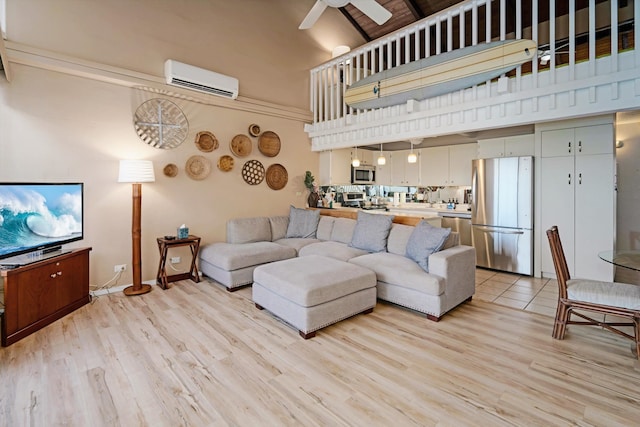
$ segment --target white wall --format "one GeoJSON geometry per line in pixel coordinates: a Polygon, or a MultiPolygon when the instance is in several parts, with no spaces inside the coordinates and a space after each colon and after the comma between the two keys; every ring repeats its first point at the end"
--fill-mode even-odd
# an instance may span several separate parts
{"type": "Polygon", "coordinates": [[[640,164],[638,160],[640,156],[640,114],[636,113],[621,113],[617,115],[616,139],[623,142],[623,146],[616,149],[617,167],[617,186],[618,190],[617,197],[617,249],[624,250],[631,249],[640,251],[640,164]]]}

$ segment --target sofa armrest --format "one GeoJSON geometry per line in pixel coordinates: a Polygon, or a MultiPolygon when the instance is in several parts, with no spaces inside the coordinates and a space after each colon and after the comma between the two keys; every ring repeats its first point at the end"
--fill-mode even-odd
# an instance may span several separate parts
{"type": "Polygon", "coordinates": [[[444,278],[446,282],[445,291],[447,301],[448,309],[471,297],[475,292],[475,248],[463,245],[459,245],[432,254],[429,258],[429,273],[439,276],[444,278]]]}

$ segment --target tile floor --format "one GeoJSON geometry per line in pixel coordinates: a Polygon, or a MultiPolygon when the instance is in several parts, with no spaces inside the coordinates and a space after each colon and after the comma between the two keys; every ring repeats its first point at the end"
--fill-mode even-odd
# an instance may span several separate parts
{"type": "Polygon", "coordinates": [[[510,273],[499,272],[476,268],[476,293],[473,298],[532,312],[554,317],[557,305],[558,291],[556,279],[528,277],[510,273]]]}
{"type": "MultiPolygon", "coordinates": [[[[476,268],[476,293],[473,298],[540,314],[555,318],[558,295],[558,287],[556,279],[538,278],[476,268]]],[[[630,322],[627,319],[611,315],[606,315],[589,312],[583,312],[588,316],[601,321],[630,322]]],[[[632,336],[635,330],[629,326],[619,328],[632,336]]],[[[573,315],[572,320],[581,320],[573,315]]]]}

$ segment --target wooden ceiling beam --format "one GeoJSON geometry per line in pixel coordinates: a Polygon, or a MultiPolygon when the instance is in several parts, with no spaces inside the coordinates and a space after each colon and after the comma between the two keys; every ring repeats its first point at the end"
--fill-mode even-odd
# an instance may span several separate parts
{"type": "Polygon", "coordinates": [[[347,19],[351,24],[363,37],[367,43],[372,41],[373,40],[368,34],[343,6],[341,7],[337,9],[341,10],[340,11],[347,19]]]}
{"type": "Polygon", "coordinates": [[[415,0],[403,0],[406,6],[410,11],[416,20],[420,20],[426,17],[426,16],[416,3],[415,0]]]}

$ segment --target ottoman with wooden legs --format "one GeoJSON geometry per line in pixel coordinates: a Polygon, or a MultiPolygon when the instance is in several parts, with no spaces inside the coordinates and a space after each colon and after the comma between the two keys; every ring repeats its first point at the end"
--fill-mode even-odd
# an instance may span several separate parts
{"type": "Polygon", "coordinates": [[[310,255],[262,265],[254,269],[253,300],[257,308],[266,310],[299,330],[300,335],[306,339],[313,337],[318,330],[360,313],[371,313],[376,303],[376,276],[374,272],[366,268],[324,256],[310,255]]]}

